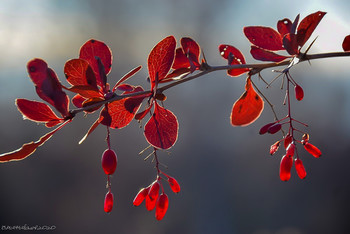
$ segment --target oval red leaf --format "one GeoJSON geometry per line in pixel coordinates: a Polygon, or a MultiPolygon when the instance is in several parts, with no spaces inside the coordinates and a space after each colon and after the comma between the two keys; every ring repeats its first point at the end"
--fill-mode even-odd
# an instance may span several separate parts
{"type": "Polygon", "coordinates": [[[148,121],[145,126],[144,130],[144,134],[148,143],[155,147],[159,149],[168,149],[172,147],[175,143],[177,139],[178,135],[178,122],[176,116],[170,111],[162,107],[155,101],[155,106],[153,115],[148,121]]]}
{"type": "Polygon", "coordinates": [[[0,163],[2,163],[12,161],[17,161],[22,160],[33,154],[38,147],[42,145],[48,140],[52,137],[52,135],[62,128],[64,125],[70,122],[70,120],[57,127],[57,128],[41,137],[38,141],[23,144],[22,147],[14,151],[2,154],[0,154],[0,163]]]}
{"type": "Polygon", "coordinates": [[[268,50],[276,51],[277,50],[284,50],[284,49],[282,45],[282,39],[279,33],[273,29],[269,27],[257,26],[250,26],[248,27],[244,27],[243,31],[245,35],[251,43],[261,48],[268,50]]]}
{"type": "Polygon", "coordinates": [[[261,97],[257,94],[252,85],[252,83],[250,77],[247,78],[245,89],[247,89],[246,90],[238,100],[234,103],[231,114],[230,118],[231,120],[231,124],[234,126],[246,126],[254,122],[260,116],[262,112],[264,107],[264,103],[261,97]]]}
{"type": "Polygon", "coordinates": [[[290,57],[288,57],[274,53],[275,52],[268,51],[255,46],[251,46],[251,48],[250,52],[254,59],[262,61],[269,61],[276,62],[280,62],[290,57]]]}
{"type": "Polygon", "coordinates": [[[46,62],[40,59],[34,59],[29,61],[27,65],[27,69],[30,77],[35,85],[38,96],[42,99],[46,101],[55,107],[61,114],[64,117],[68,115],[68,109],[69,101],[68,97],[64,91],[62,91],[62,87],[55,73],[52,69],[48,68],[48,66],[46,62]]]}
{"type": "Polygon", "coordinates": [[[176,70],[186,68],[186,69],[190,67],[190,63],[188,58],[187,57],[184,53],[182,48],[177,48],[175,52],[175,57],[174,62],[172,66],[172,68],[176,70]]]}
{"type": "MultiPolygon", "coordinates": [[[[245,58],[241,51],[234,47],[234,46],[222,44],[220,45],[219,46],[219,51],[221,56],[229,61],[229,65],[235,65],[246,64],[245,58]]],[[[247,68],[241,68],[237,69],[232,69],[227,71],[227,74],[234,77],[237,76],[239,76],[249,71],[249,69],[247,68]]]]}
{"type": "Polygon", "coordinates": [[[65,63],[64,70],[65,75],[67,79],[67,82],[74,86],[90,86],[98,88],[97,87],[96,78],[94,73],[91,67],[87,61],[82,59],[71,59],[65,63]]]}
{"type": "Polygon", "coordinates": [[[296,34],[292,34],[288,33],[283,38],[283,45],[286,50],[290,55],[294,55],[299,53],[298,47],[298,43],[297,36],[296,34]]]}
{"type": "Polygon", "coordinates": [[[284,35],[291,32],[292,26],[293,24],[290,19],[286,18],[283,19],[278,21],[277,25],[277,29],[283,39],[283,37],[284,35]]]}
{"type": "Polygon", "coordinates": [[[100,76],[100,71],[97,58],[99,58],[101,61],[103,65],[105,74],[107,75],[111,70],[112,62],[113,59],[111,50],[110,49],[104,42],[92,39],[88,41],[80,48],[80,53],[79,58],[82,59],[86,60],[92,68],[95,74],[96,80],[98,85],[103,88],[105,87],[105,83],[104,78],[100,76]]]}
{"type": "Polygon", "coordinates": [[[126,81],[128,79],[135,75],[142,67],[141,65],[133,69],[123,76],[115,85],[112,90],[113,93],[116,89],[117,89],[119,85],[126,81]]]}
{"type": "Polygon", "coordinates": [[[30,120],[37,122],[45,122],[43,123],[51,122],[50,127],[52,127],[63,121],[63,119],[58,117],[47,104],[41,102],[33,101],[25,99],[16,99],[16,104],[18,109],[24,117],[30,120]],[[52,124],[55,123],[55,125],[52,124]]]}
{"type": "Polygon", "coordinates": [[[188,37],[182,37],[180,41],[183,51],[184,54],[188,56],[188,60],[191,60],[194,65],[194,66],[199,67],[200,65],[199,61],[200,51],[200,47],[197,42],[196,42],[192,39],[188,37]]]}
{"type": "MultiPolygon", "coordinates": [[[[126,98],[109,103],[107,110],[105,107],[101,112],[101,117],[103,117],[103,119],[101,123],[108,126],[112,128],[122,128],[126,126],[132,121],[135,116],[136,113],[139,109],[144,97],[129,97],[131,98],[126,98]]],[[[138,92],[140,92],[144,90],[139,86],[138,86],[131,92],[124,92],[124,94],[138,92]]]]}
{"type": "Polygon", "coordinates": [[[311,35],[315,29],[326,13],[326,12],[319,11],[305,17],[300,23],[297,29],[297,36],[298,44],[301,48],[304,45],[311,35]]]}
{"type": "Polygon", "coordinates": [[[173,63],[175,54],[176,41],[174,37],[175,36],[168,36],[158,43],[152,50],[149,55],[148,60],[148,67],[151,86],[152,91],[153,89],[158,82],[165,78],[171,67],[173,63]]]}

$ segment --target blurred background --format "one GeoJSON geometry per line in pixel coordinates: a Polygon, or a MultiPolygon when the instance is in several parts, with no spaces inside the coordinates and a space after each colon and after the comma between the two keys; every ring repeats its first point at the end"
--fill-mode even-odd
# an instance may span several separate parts
{"type": "MultiPolygon", "coordinates": [[[[311,156],[298,144],[298,150],[308,174],[305,180],[300,180],[293,167],[290,182],[281,182],[278,175],[282,149],[271,157],[268,149],[280,136],[259,136],[259,128],[274,119],[267,104],[261,117],[249,127],[231,127],[229,118],[232,105],[244,91],[245,77],[233,78],[227,77],[225,71],[217,72],[178,86],[166,92],[168,99],[164,105],[177,115],[180,125],[178,141],[169,152],[159,152],[160,161],[169,167],[163,170],[180,181],[182,191],[176,195],[164,184],[170,200],[169,209],[164,219],[159,222],[143,207],[133,207],[132,200],[140,188],[149,185],[156,177],[154,165],[137,154],[147,146],[139,124],[133,121],[127,128],[112,131],[112,146],[118,154],[118,168],[112,179],[112,190],[115,195],[115,206],[111,214],[104,214],[103,202],[106,191],[106,177],[100,165],[101,155],[107,146],[104,140],[106,135],[105,128],[100,127],[81,145],[77,144],[97,117],[80,115],[26,160],[2,164],[0,171],[0,225],[56,225],[56,233],[202,233],[247,233],[260,234],[349,233],[350,185],[349,165],[350,147],[350,99],[349,58],[335,58],[303,63],[292,69],[291,75],[304,88],[305,98],[300,102],[292,101],[292,111],[295,118],[310,125],[307,129],[299,127],[310,134],[310,142],[322,149],[323,155],[319,160],[311,156]]],[[[184,36],[192,37],[200,44],[210,65],[226,65],[217,50],[219,44],[232,44],[244,53],[249,64],[255,62],[249,54],[250,44],[241,31],[244,26],[257,25],[276,27],[277,21],[286,17],[293,20],[298,13],[303,17],[319,10],[328,12],[309,41],[319,36],[310,53],[340,51],[343,38],[350,33],[349,2],[345,0],[323,1],[287,1],[183,0],[115,1],[109,0],[92,1],[2,0],[0,6],[0,106],[1,110],[0,137],[0,154],[19,148],[24,143],[38,139],[49,130],[32,122],[23,120],[14,103],[16,98],[39,99],[26,72],[26,62],[35,57],[42,58],[54,69],[65,85],[63,67],[66,60],[78,57],[80,45],[91,38],[104,41],[114,53],[113,68],[108,78],[111,85],[132,68],[142,64],[143,69],[129,82],[147,87],[147,56],[155,44],[167,35],[174,35],[178,41],[184,36]]],[[[271,89],[264,89],[265,85],[254,76],[257,84],[275,105],[280,118],[287,114],[281,104],[285,93],[280,90],[280,80],[274,83],[271,89]]],[[[262,75],[269,82],[276,74],[265,70],[262,75]]]]}

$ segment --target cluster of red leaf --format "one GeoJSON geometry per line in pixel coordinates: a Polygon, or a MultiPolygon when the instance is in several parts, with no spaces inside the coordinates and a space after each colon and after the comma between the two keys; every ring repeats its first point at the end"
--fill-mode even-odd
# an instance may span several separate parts
{"type": "Polygon", "coordinates": [[[270,27],[258,26],[250,26],[243,29],[245,35],[252,44],[250,53],[256,60],[279,62],[291,57],[273,53],[276,51],[284,50],[291,55],[298,55],[301,49],[313,32],[325,14],[325,12],[318,11],[305,17],[298,26],[299,18],[299,14],[293,22],[287,18],[277,21],[277,31],[270,27]]]}

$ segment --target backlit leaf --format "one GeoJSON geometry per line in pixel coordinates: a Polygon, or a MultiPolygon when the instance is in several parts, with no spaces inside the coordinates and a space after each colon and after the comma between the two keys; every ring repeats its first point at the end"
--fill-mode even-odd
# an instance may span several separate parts
{"type": "Polygon", "coordinates": [[[97,88],[96,78],[94,73],[91,67],[87,61],[82,59],[71,59],[65,63],[64,70],[65,75],[68,83],[69,83],[73,86],[91,86],[97,88]]]}
{"type": "Polygon", "coordinates": [[[323,12],[319,11],[305,17],[300,23],[297,29],[297,36],[298,44],[301,48],[309,38],[315,29],[326,13],[327,12],[323,12]]]}
{"type": "Polygon", "coordinates": [[[298,46],[297,35],[295,34],[291,34],[289,33],[285,35],[283,39],[283,43],[284,47],[286,50],[290,55],[294,55],[299,53],[298,46]]]}
{"type": "Polygon", "coordinates": [[[247,37],[250,42],[258,47],[268,50],[276,51],[277,50],[283,50],[282,43],[282,39],[279,33],[273,29],[269,27],[259,26],[251,26],[247,27],[243,27],[245,28],[243,30],[245,35],[247,37]]]}
{"type": "Polygon", "coordinates": [[[88,41],[81,47],[80,52],[79,58],[87,61],[94,71],[97,83],[100,87],[104,89],[105,87],[105,82],[103,77],[101,77],[98,62],[98,57],[100,59],[102,64],[103,64],[105,74],[107,75],[111,70],[112,62],[112,53],[110,49],[104,42],[92,39],[88,41]]]}
{"type": "Polygon", "coordinates": [[[269,61],[276,62],[280,62],[288,58],[288,57],[281,55],[279,55],[273,52],[265,50],[255,46],[251,46],[251,48],[250,52],[254,59],[262,61],[269,61]]]}
{"type": "Polygon", "coordinates": [[[149,55],[148,60],[148,67],[151,86],[152,91],[153,89],[158,82],[165,78],[171,67],[173,63],[175,54],[176,41],[174,37],[172,36],[168,36],[158,43],[152,50],[149,55]]]}
{"type": "Polygon", "coordinates": [[[47,104],[41,102],[33,101],[25,99],[16,99],[16,104],[18,109],[22,114],[24,117],[30,120],[37,122],[50,123],[47,127],[51,127],[55,126],[53,124],[57,125],[58,124],[63,121],[63,119],[58,117],[47,104]]]}
{"type": "Polygon", "coordinates": [[[143,119],[149,112],[153,105],[153,101],[151,106],[150,104],[146,109],[141,112],[140,112],[135,115],[135,119],[139,121],[143,119]]]}
{"type": "Polygon", "coordinates": [[[231,124],[234,126],[246,126],[254,122],[259,117],[262,112],[264,107],[264,103],[261,97],[257,94],[252,85],[251,79],[252,78],[248,77],[246,82],[245,91],[239,99],[234,103],[231,114],[230,118],[231,120],[231,124]]]}
{"type": "Polygon", "coordinates": [[[200,66],[199,60],[200,52],[200,48],[198,44],[192,39],[187,37],[183,37],[180,41],[183,51],[186,56],[188,56],[188,60],[189,58],[197,68],[198,67],[200,66]]]}
{"type": "Polygon", "coordinates": [[[283,19],[278,21],[277,25],[277,29],[283,39],[283,36],[288,33],[290,33],[292,26],[293,23],[292,23],[290,19],[286,18],[283,19]]]}
{"type": "Polygon", "coordinates": [[[88,131],[84,136],[79,142],[79,144],[82,144],[86,139],[98,126],[101,123],[102,119],[103,118],[98,118],[92,125],[89,129],[88,131]]]}
{"type": "Polygon", "coordinates": [[[77,94],[71,99],[73,100],[71,100],[74,105],[78,108],[80,108],[83,106],[83,102],[87,99],[82,96],[78,94],[77,94]]]}
{"type": "Polygon", "coordinates": [[[146,124],[144,128],[144,133],[145,137],[149,144],[159,149],[168,149],[172,147],[175,143],[177,139],[178,135],[178,122],[176,116],[170,111],[162,107],[155,101],[154,107],[155,106],[153,115],[146,124]]]}
{"type": "Polygon", "coordinates": [[[117,88],[118,86],[128,79],[135,75],[142,67],[141,65],[135,68],[130,71],[119,80],[113,88],[112,91],[113,93],[117,88]]]}
{"type": "Polygon", "coordinates": [[[189,61],[187,57],[184,53],[182,48],[177,48],[175,52],[175,58],[174,62],[172,66],[172,68],[176,70],[179,69],[186,68],[190,67],[190,65],[189,61]]]}
{"type": "MultiPolygon", "coordinates": [[[[246,64],[246,62],[244,56],[241,52],[241,51],[234,47],[235,46],[221,44],[220,46],[219,44],[219,51],[221,56],[225,59],[229,60],[229,65],[235,65],[246,64]]],[[[238,69],[232,69],[227,71],[228,75],[233,76],[239,76],[249,71],[249,69],[247,68],[240,68],[238,69]]]]}
{"type": "Polygon", "coordinates": [[[42,145],[48,140],[52,137],[52,135],[62,128],[66,123],[70,122],[70,120],[64,123],[52,131],[48,133],[41,137],[38,141],[29,143],[23,144],[21,148],[14,151],[2,154],[0,154],[0,163],[2,163],[12,161],[18,161],[26,158],[32,154],[33,153],[34,153],[37,148],[42,145]]]}
{"type": "Polygon", "coordinates": [[[66,89],[72,92],[79,94],[83,97],[88,98],[94,98],[103,97],[103,96],[97,88],[92,86],[84,85],[77,85],[66,89]]]}
{"type": "MultiPolygon", "coordinates": [[[[108,126],[112,128],[122,128],[126,126],[132,121],[142,102],[144,98],[145,97],[129,97],[131,98],[126,98],[115,101],[109,103],[107,109],[105,107],[101,113],[101,117],[103,117],[103,119],[101,123],[108,126]]],[[[124,92],[124,94],[139,92],[143,91],[142,87],[138,86],[131,92],[124,92]]]]}
{"type": "Polygon", "coordinates": [[[27,69],[30,77],[35,85],[36,91],[39,97],[54,106],[61,114],[64,117],[68,115],[68,109],[69,101],[68,97],[64,91],[62,91],[62,87],[57,77],[57,76],[53,70],[49,68],[46,62],[40,59],[34,59],[29,61],[27,65],[27,69]]]}

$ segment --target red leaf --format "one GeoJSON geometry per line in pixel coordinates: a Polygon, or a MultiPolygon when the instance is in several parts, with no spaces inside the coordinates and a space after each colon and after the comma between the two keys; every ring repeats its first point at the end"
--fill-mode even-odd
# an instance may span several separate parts
{"type": "Polygon", "coordinates": [[[61,114],[64,117],[68,115],[68,109],[69,101],[68,97],[64,91],[62,91],[62,87],[55,73],[52,69],[48,68],[48,66],[46,62],[40,59],[34,59],[29,61],[27,65],[27,69],[30,77],[35,85],[37,94],[39,95],[39,97],[46,101],[55,107],[61,114]]]}
{"type": "Polygon", "coordinates": [[[251,43],[261,48],[268,50],[276,51],[277,50],[283,50],[282,43],[282,39],[279,33],[273,29],[269,27],[257,26],[251,26],[247,27],[244,27],[244,33],[245,35],[251,43]]]}
{"type": "Polygon", "coordinates": [[[41,102],[33,101],[25,99],[16,99],[16,104],[18,109],[24,117],[30,120],[37,122],[41,122],[46,123],[50,122],[49,126],[52,127],[54,126],[53,123],[57,123],[54,125],[56,125],[64,120],[63,119],[58,117],[47,104],[41,102]]]}
{"type": "Polygon", "coordinates": [[[326,13],[327,12],[323,12],[319,11],[305,17],[300,23],[297,29],[297,36],[298,44],[301,48],[309,38],[315,29],[326,13]]]}
{"type": "Polygon", "coordinates": [[[288,58],[288,57],[281,55],[279,55],[273,52],[265,50],[255,46],[251,46],[251,50],[250,52],[254,59],[262,61],[269,61],[276,62],[280,62],[288,58]]]}
{"type": "Polygon", "coordinates": [[[11,152],[5,153],[0,155],[0,163],[2,163],[12,161],[17,161],[22,160],[34,153],[37,148],[42,145],[48,140],[52,137],[52,135],[62,128],[65,124],[69,123],[71,121],[67,121],[52,131],[48,133],[41,137],[38,141],[29,143],[23,144],[21,148],[11,152]]]}
{"type": "Polygon", "coordinates": [[[83,102],[87,100],[86,99],[80,95],[78,94],[77,94],[71,99],[73,100],[71,100],[74,105],[78,108],[81,108],[83,106],[83,102]]]}
{"type": "Polygon", "coordinates": [[[97,88],[96,78],[94,73],[91,67],[87,61],[82,59],[73,59],[66,62],[64,68],[64,72],[67,79],[67,82],[74,86],[91,86],[97,88]]]}
{"type": "Polygon", "coordinates": [[[158,82],[165,78],[171,67],[173,63],[175,52],[176,41],[174,37],[172,36],[168,36],[157,44],[152,50],[149,55],[148,60],[148,66],[149,74],[151,85],[151,90],[154,90],[153,89],[158,82]]]}
{"type": "MultiPolygon", "coordinates": [[[[108,126],[112,128],[122,128],[126,126],[132,121],[142,102],[144,98],[145,97],[129,97],[131,98],[126,98],[109,103],[107,109],[105,108],[102,110],[101,115],[103,119],[101,123],[108,126]]],[[[140,86],[138,86],[131,92],[124,92],[124,95],[125,94],[144,91],[143,90],[140,86]]]]}
{"type": "Polygon", "coordinates": [[[70,91],[81,95],[82,97],[87,98],[96,98],[103,97],[103,96],[96,87],[84,85],[76,85],[66,89],[70,91]]]}
{"type": "Polygon", "coordinates": [[[101,58],[100,59],[103,65],[106,76],[111,71],[112,61],[112,53],[110,49],[104,42],[92,39],[88,41],[80,48],[80,53],[79,58],[82,59],[86,60],[92,68],[95,74],[97,85],[104,89],[105,87],[105,82],[103,77],[101,77],[97,58],[101,58]]]}
{"type": "Polygon", "coordinates": [[[134,90],[134,87],[132,85],[126,84],[121,84],[117,86],[117,89],[121,91],[129,91],[129,92],[134,90]]]}
{"type": "MultiPolygon", "coordinates": [[[[191,60],[196,67],[199,67],[200,65],[199,60],[200,52],[200,48],[198,44],[192,39],[187,37],[183,37],[180,42],[183,50],[183,53],[188,56],[188,60],[191,60]]],[[[188,65],[187,67],[189,67],[188,65]]]]}
{"type": "Polygon", "coordinates": [[[345,37],[343,43],[342,42],[342,47],[344,51],[350,51],[350,35],[349,35],[345,37]]]}
{"type": "Polygon", "coordinates": [[[162,149],[168,149],[172,147],[175,143],[177,139],[178,135],[178,122],[176,116],[170,111],[162,107],[156,102],[155,103],[154,112],[152,116],[148,121],[145,126],[144,130],[144,134],[148,143],[157,148],[162,149]]]}
{"type": "Polygon", "coordinates": [[[231,114],[230,118],[231,120],[231,124],[234,126],[246,126],[254,122],[259,117],[262,112],[264,107],[264,103],[261,97],[257,94],[252,85],[251,79],[252,78],[248,77],[246,83],[245,90],[246,90],[238,100],[234,103],[231,114]]]}
{"type": "Polygon", "coordinates": [[[146,109],[141,112],[140,112],[135,115],[135,119],[139,121],[143,119],[150,110],[153,105],[153,101],[151,106],[150,104],[146,109]]]}
{"type": "Polygon", "coordinates": [[[79,142],[79,144],[82,144],[86,139],[98,126],[101,123],[102,119],[103,118],[98,118],[92,125],[89,129],[88,131],[84,136],[79,142]]]}
{"type": "MultiPolygon", "coordinates": [[[[220,46],[219,44],[219,51],[221,56],[225,59],[229,60],[229,65],[235,65],[246,64],[246,62],[244,56],[241,52],[241,51],[234,47],[235,46],[221,44],[220,46]]],[[[249,69],[247,68],[241,68],[239,69],[232,69],[227,71],[228,75],[233,76],[239,76],[249,71],[249,69]]]]}
{"type": "Polygon", "coordinates": [[[278,21],[277,25],[277,29],[281,36],[283,38],[285,34],[290,33],[291,31],[292,25],[293,23],[288,18],[284,18],[284,19],[278,21]]]}
{"type": "Polygon", "coordinates": [[[177,48],[175,52],[175,57],[174,62],[172,66],[172,68],[176,70],[190,67],[190,63],[188,58],[187,57],[184,53],[182,48],[177,48]]]}
{"type": "Polygon", "coordinates": [[[142,67],[141,65],[135,68],[130,71],[119,80],[113,88],[112,91],[113,93],[121,83],[122,83],[136,74],[142,67]]]}
{"type": "Polygon", "coordinates": [[[292,34],[288,33],[283,38],[283,43],[284,47],[286,50],[290,55],[294,55],[299,53],[298,46],[298,36],[296,34],[292,34]]]}

